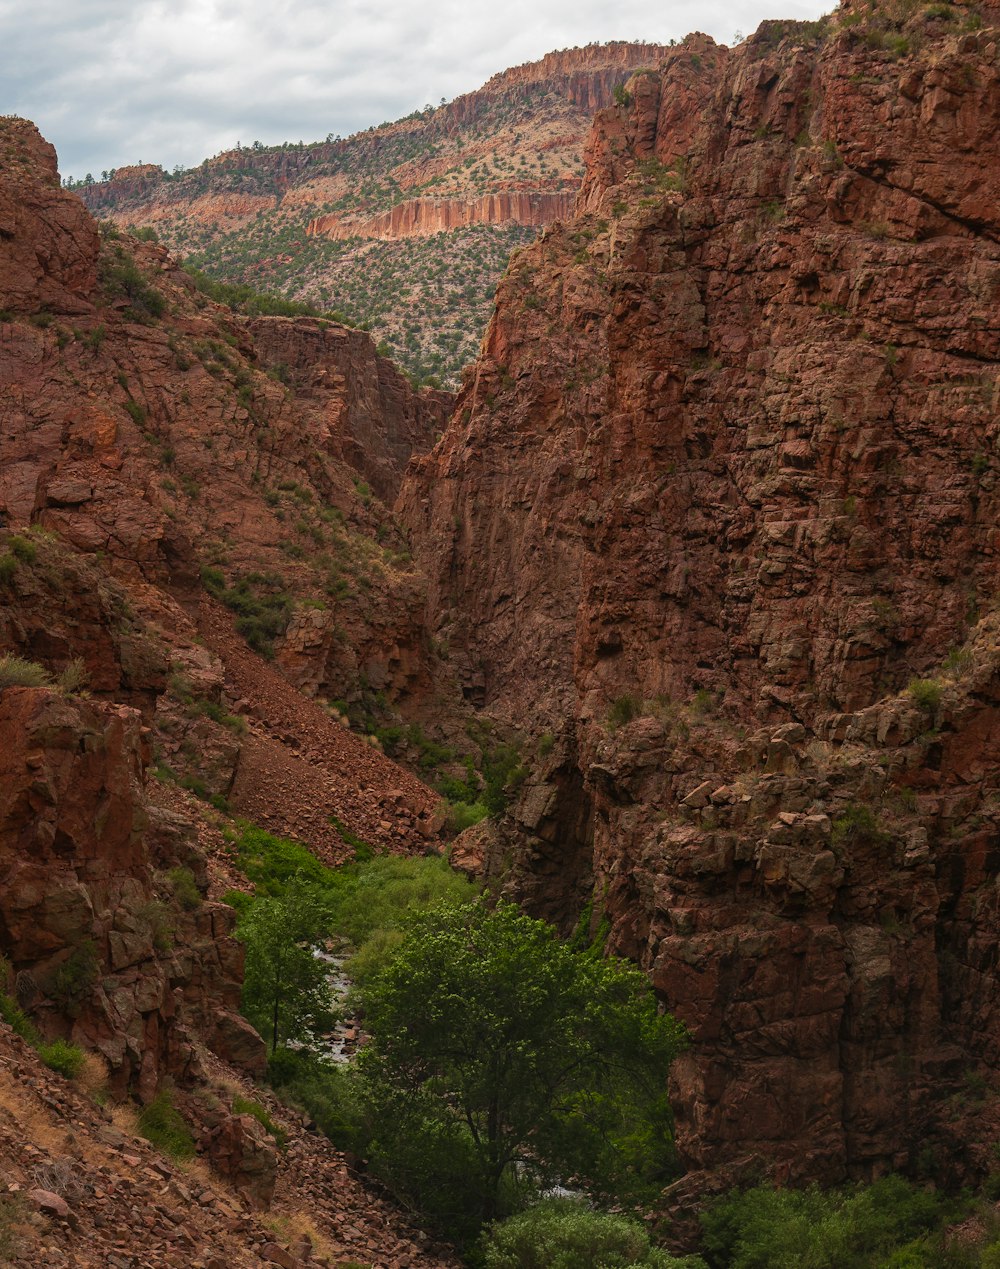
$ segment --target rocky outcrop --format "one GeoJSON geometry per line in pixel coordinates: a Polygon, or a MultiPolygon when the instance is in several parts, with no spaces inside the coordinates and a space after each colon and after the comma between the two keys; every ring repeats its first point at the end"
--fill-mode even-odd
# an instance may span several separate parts
{"type": "Polygon", "coordinates": [[[358,236],[383,239],[430,235],[476,224],[497,224],[514,223],[527,226],[540,227],[571,215],[576,201],[575,192],[551,193],[520,191],[501,191],[470,200],[442,199],[420,199],[404,201],[377,216],[358,221],[346,220],[330,215],[314,218],[309,224],[306,234],[344,240],[358,236]]]}
{"type": "MultiPolygon", "coordinates": [[[[997,31],[929,10],[898,23],[881,11],[814,24],[770,23],[734,52],[697,36],[627,84],[628,102],[596,119],[578,218],[520,254],[500,288],[495,316],[442,443],[412,466],[400,503],[429,579],[429,614],[488,708],[545,734],[545,751],[508,824],[508,885],[534,908],[569,927],[587,898],[611,923],[610,946],[645,964],[664,1000],[691,1027],[694,1045],[674,1070],[679,1145],[696,1194],[710,1168],[829,1180],[919,1164],[950,1131],[948,1099],[963,1071],[997,1072],[991,1036],[999,991],[982,953],[996,938],[993,902],[985,897],[984,841],[998,830],[990,777],[997,712],[993,585],[996,505],[997,279],[997,31]]],[[[940,1167],[984,1170],[982,1148],[941,1151],[940,1167]]]]}
{"type": "Polygon", "coordinates": [[[358,472],[382,500],[391,505],[398,493],[401,477],[411,457],[426,451],[437,434],[441,432],[454,401],[451,393],[427,389],[416,392],[390,360],[378,354],[369,334],[328,322],[264,318],[248,323],[256,354],[264,368],[278,370],[295,391],[298,409],[325,450],[358,472]]]}
{"type": "Polygon", "coordinates": [[[274,1193],[277,1171],[277,1157],[274,1142],[254,1117],[246,1113],[226,1117],[210,1134],[207,1145],[207,1154],[216,1170],[230,1181],[234,1187],[255,1209],[269,1208],[274,1193]]]}
{"type": "MultiPolygon", "coordinates": [[[[48,1035],[63,1034],[106,1059],[115,1088],[132,1085],[148,1101],[166,1073],[186,1082],[198,1072],[192,1024],[211,1020],[213,1030],[201,1029],[205,1039],[237,1029],[243,950],[231,939],[234,913],[222,905],[207,905],[195,914],[181,914],[158,893],[144,836],[148,822],[142,783],[145,745],[140,714],[124,706],[94,704],[45,689],[11,687],[0,692],[0,946],[15,975],[18,995],[48,1035]]],[[[258,1074],[266,1061],[263,1044],[257,1036],[236,1055],[258,1074]]]]}
{"type": "Polygon", "coordinates": [[[0,192],[0,242],[3,248],[3,283],[0,300],[3,309],[32,314],[48,310],[76,314],[92,311],[88,296],[96,281],[97,233],[94,223],[77,202],[60,194],[55,151],[28,121],[5,118],[0,135],[0,165],[4,174],[0,192]],[[37,248],[42,242],[49,248],[40,254],[37,248]]]}

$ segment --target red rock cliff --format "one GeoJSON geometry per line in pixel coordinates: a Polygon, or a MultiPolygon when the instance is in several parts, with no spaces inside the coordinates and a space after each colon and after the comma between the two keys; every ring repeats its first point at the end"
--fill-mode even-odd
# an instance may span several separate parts
{"type": "Polygon", "coordinates": [[[345,221],[332,214],[312,219],[307,230],[309,236],[324,236],[336,239],[347,239],[355,236],[389,239],[414,236],[426,236],[475,224],[499,224],[510,223],[540,227],[572,214],[576,200],[575,192],[549,193],[533,191],[503,191],[484,195],[472,200],[442,199],[424,199],[408,200],[377,216],[359,221],[345,221]]]}
{"type": "MultiPolygon", "coordinates": [[[[641,960],[667,1003],[691,1026],[694,1046],[674,1071],[680,1151],[689,1168],[771,1169],[829,1179],[906,1166],[950,1138],[948,1097],[964,1069],[998,1070],[1000,994],[988,951],[998,935],[988,847],[999,827],[992,793],[1000,722],[994,605],[996,559],[1000,120],[997,30],[926,12],[900,26],[882,14],[816,24],[769,23],[733,53],[697,36],[629,85],[631,103],[597,117],[578,219],[518,255],[499,291],[495,316],[442,443],[412,467],[401,503],[431,582],[430,617],[464,661],[468,695],[557,738],[552,756],[538,763],[509,827],[520,836],[510,883],[534,908],[568,923],[588,897],[613,921],[610,945],[641,960]]],[[[949,1142],[936,1161],[945,1172],[986,1165],[984,1149],[949,1142]]]]}

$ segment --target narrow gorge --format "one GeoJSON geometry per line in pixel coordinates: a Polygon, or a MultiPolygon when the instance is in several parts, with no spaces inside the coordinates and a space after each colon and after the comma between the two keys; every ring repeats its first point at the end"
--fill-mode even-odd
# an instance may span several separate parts
{"type": "MultiPolygon", "coordinates": [[[[458,1252],[399,1208],[348,1147],[345,1155],[260,1082],[270,1055],[240,1008],[245,956],[234,909],[264,883],[254,833],[275,853],[272,898],[298,874],[289,842],[307,845],[324,884],[344,863],[440,857],[572,941],[637,964],[690,1041],[668,1070],[677,1163],[649,1210],[649,1227],[678,1253],[699,1252],[699,1216],[712,1198],[739,1186],[870,1183],[893,1172],[946,1193],[994,1184],[1000,1115],[1000,851],[1000,503],[1000,8],[846,0],[819,22],[769,21],[732,49],[696,33],[674,47],[619,44],[569,51],[495,77],[481,91],[367,137],[396,157],[397,193],[332,209],[362,177],[338,162],[361,143],[219,156],[206,179],[234,178],[226,192],[137,167],[81,192],[61,187],[54,150],[25,119],[0,118],[0,1037],[0,1197],[50,1191],[57,1166],[82,1169],[68,1219],[35,1198],[16,1263],[71,1266],[458,1265],[458,1252]],[[275,316],[178,261],[204,200],[212,235],[252,236],[278,206],[304,240],[416,239],[507,219],[540,231],[512,252],[478,353],[453,392],[415,384],[362,332],[319,310],[275,316]],[[480,190],[413,164],[400,139],[426,129],[443,145],[505,103],[527,113],[539,86],[591,120],[579,172],[480,190]],[[108,1105],[154,1105],[167,1089],[191,1130],[204,1173],[164,1172],[108,1105]],[[39,1066],[37,1053],[59,1040],[99,1062],[101,1104],[39,1066]],[[239,1099],[253,1096],[291,1134],[286,1150],[239,1099]]],[[[546,115],[552,154],[574,149],[546,115]]]]}

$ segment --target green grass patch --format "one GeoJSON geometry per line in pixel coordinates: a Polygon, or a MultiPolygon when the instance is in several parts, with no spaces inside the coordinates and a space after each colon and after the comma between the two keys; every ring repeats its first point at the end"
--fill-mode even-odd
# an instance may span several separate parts
{"type": "Polygon", "coordinates": [[[168,1091],[163,1091],[141,1111],[137,1121],[138,1133],[169,1157],[179,1160],[192,1158],[195,1154],[195,1143],[190,1129],[178,1110],[174,1107],[172,1097],[168,1091]]]}
{"type": "Polygon", "coordinates": [[[249,1114],[258,1121],[261,1125],[274,1139],[279,1148],[283,1150],[287,1146],[288,1133],[271,1118],[266,1109],[261,1103],[236,1095],[233,1100],[232,1109],[235,1114],[249,1114]]]}
{"type": "Polygon", "coordinates": [[[47,1067],[69,1079],[74,1079],[81,1071],[85,1062],[85,1055],[82,1049],[62,1039],[58,1039],[50,1043],[39,1045],[38,1052],[41,1060],[47,1067]]]}
{"type": "Polygon", "coordinates": [[[914,705],[927,715],[933,716],[940,706],[943,693],[943,686],[937,679],[912,679],[908,685],[907,692],[914,705]]]}

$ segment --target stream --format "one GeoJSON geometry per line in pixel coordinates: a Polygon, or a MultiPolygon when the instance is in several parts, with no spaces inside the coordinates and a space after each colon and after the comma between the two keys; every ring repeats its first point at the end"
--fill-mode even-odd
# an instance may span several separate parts
{"type": "MultiPolygon", "coordinates": [[[[314,1044],[320,1055],[338,1064],[346,1064],[357,1050],[360,1030],[356,1019],[348,1016],[339,1020],[332,1031],[315,1037],[314,1044]]],[[[344,971],[344,966],[348,957],[341,952],[334,953],[322,947],[314,948],[314,956],[329,966],[328,980],[332,1004],[336,1006],[343,1003],[351,986],[351,981],[344,971]]]]}

